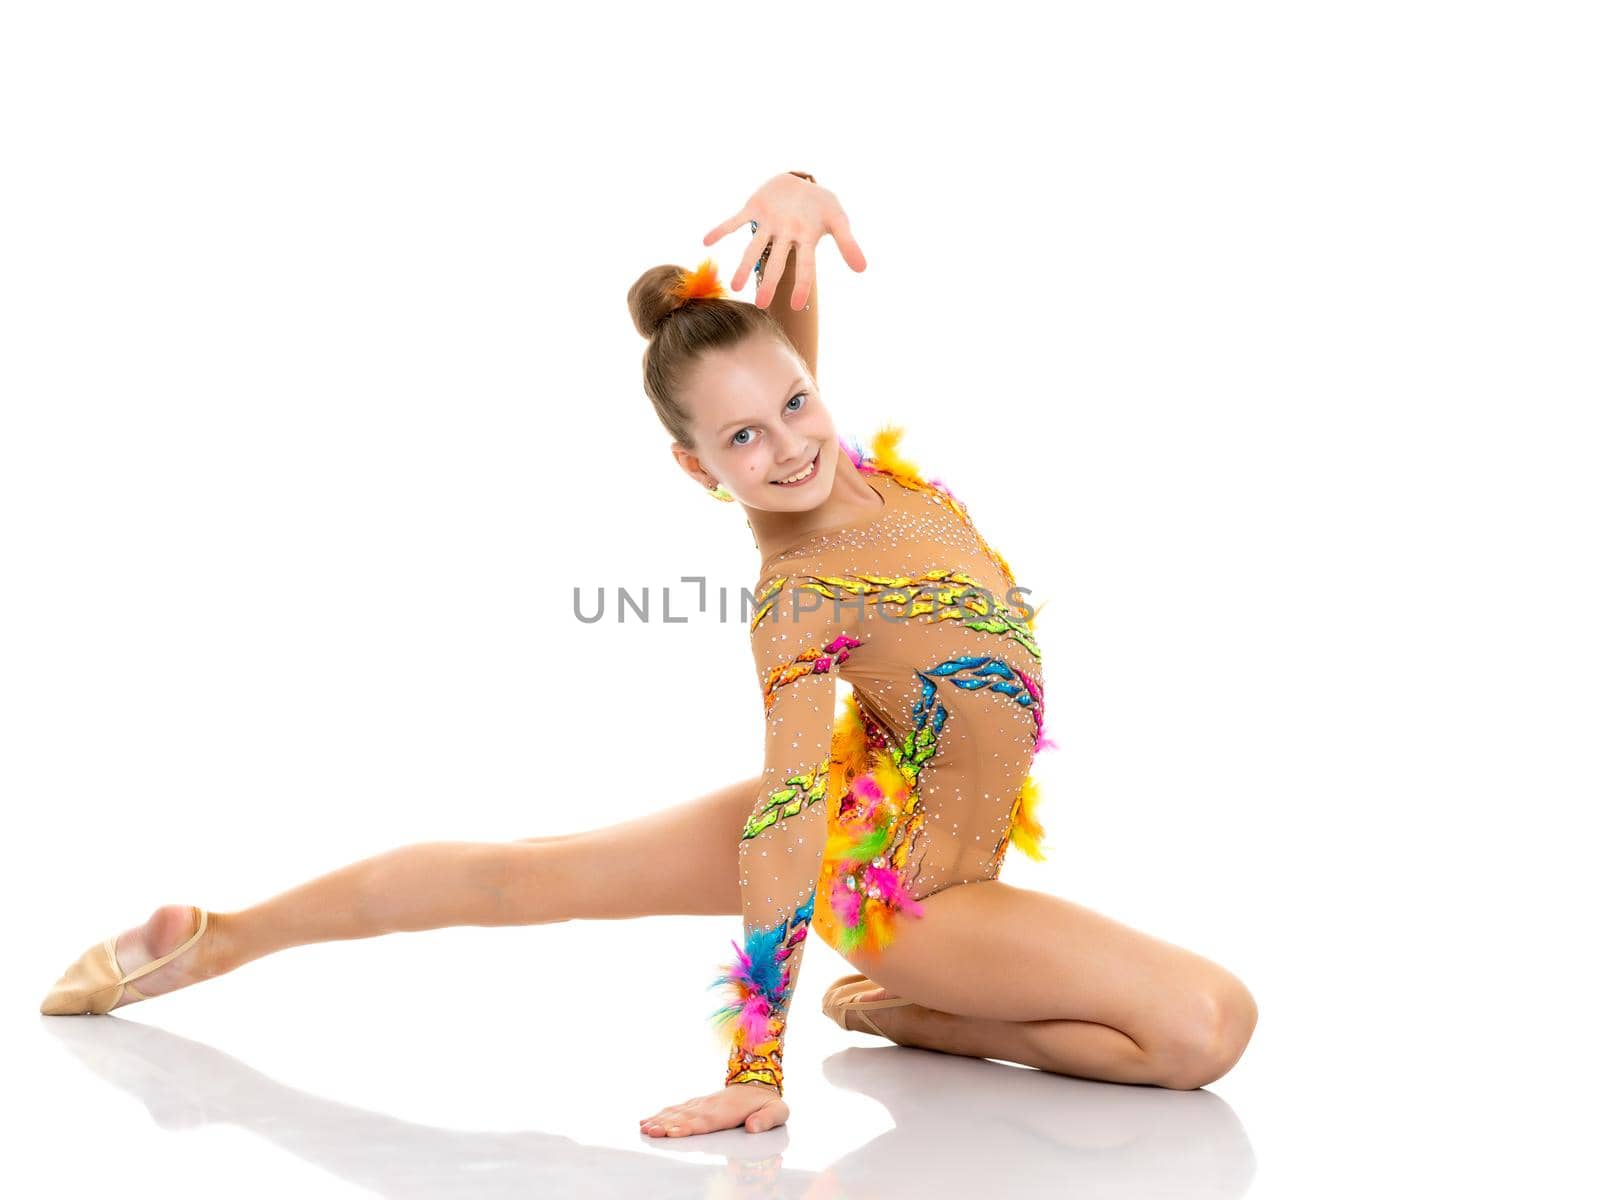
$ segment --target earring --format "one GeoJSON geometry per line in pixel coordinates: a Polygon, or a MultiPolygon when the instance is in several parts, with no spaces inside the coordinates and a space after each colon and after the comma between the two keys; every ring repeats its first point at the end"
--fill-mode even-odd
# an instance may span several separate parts
{"type": "Polygon", "coordinates": [[[721,501],[731,502],[735,498],[730,494],[720,481],[717,484],[707,489],[708,493],[714,498],[721,501]]]}

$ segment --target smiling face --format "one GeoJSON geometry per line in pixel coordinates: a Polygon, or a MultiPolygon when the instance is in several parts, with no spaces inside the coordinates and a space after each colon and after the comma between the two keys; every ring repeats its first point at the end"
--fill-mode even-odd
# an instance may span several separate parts
{"type": "Polygon", "coordinates": [[[816,507],[830,495],[840,449],[832,418],[816,395],[816,388],[804,364],[787,345],[771,337],[751,336],[733,347],[705,354],[681,389],[682,403],[688,414],[695,447],[673,446],[679,464],[705,487],[720,482],[730,494],[749,507],[775,511],[805,511],[816,507]]]}

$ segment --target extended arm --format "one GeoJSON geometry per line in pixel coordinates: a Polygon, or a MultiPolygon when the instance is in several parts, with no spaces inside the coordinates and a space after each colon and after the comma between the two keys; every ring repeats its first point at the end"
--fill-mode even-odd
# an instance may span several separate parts
{"type": "Polygon", "coordinates": [[[764,770],[740,843],[740,884],[743,897],[743,945],[734,944],[735,956],[712,986],[724,985],[724,1006],[713,1017],[727,1032],[730,1047],[724,1084],[755,1083],[783,1092],[782,1058],[787,1017],[811,921],[828,828],[826,807],[838,665],[858,642],[837,628],[832,604],[794,616],[786,593],[777,608],[752,631],[753,651],[766,714],[764,770]]]}

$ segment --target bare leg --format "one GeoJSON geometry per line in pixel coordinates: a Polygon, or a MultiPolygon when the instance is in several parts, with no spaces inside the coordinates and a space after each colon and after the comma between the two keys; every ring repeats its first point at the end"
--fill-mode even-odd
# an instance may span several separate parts
{"type": "MultiPolygon", "coordinates": [[[[760,782],[756,776],[635,820],[583,832],[502,842],[434,842],[406,845],[345,866],[247,908],[211,914],[206,934],[191,951],[137,981],[144,996],[154,996],[224,973],[254,959],[298,945],[460,925],[531,925],[577,919],[617,919],[656,914],[720,915],[741,913],[738,864],[739,838],[760,782]]],[[[194,931],[195,919],[188,905],[166,905],[117,940],[118,961],[130,972],[181,944],[194,931]]]]}
{"type": "Polygon", "coordinates": [[[1239,980],[1214,962],[1058,897],[993,881],[953,886],[924,899],[924,917],[900,920],[895,940],[880,956],[850,955],[853,964],[883,989],[881,995],[910,997],[913,1005],[872,1011],[872,1019],[896,1042],[957,1054],[999,1058],[1081,1077],[1182,1088],[1201,1087],[1225,1074],[1242,1054],[1257,1021],[1254,999],[1239,980]]]}

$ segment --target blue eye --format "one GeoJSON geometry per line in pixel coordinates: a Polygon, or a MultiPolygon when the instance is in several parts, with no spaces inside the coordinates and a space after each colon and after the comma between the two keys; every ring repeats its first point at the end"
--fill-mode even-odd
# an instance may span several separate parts
{"type": "MultiPolygon", "coordinates": [[[[784,412],[793,413],[804,407],[804,401],[809,393],[801,392],[791,397],[785,406],[784,412]],[[797,399],[802,402],[799,406],[792,407],[797,399]]],[[[750,444],[748,440],[740,440],[742,435],[749,432],[752,427],[743,427],[730,437],[730,444],[736,446],[742,446],[750,444]]]]}

